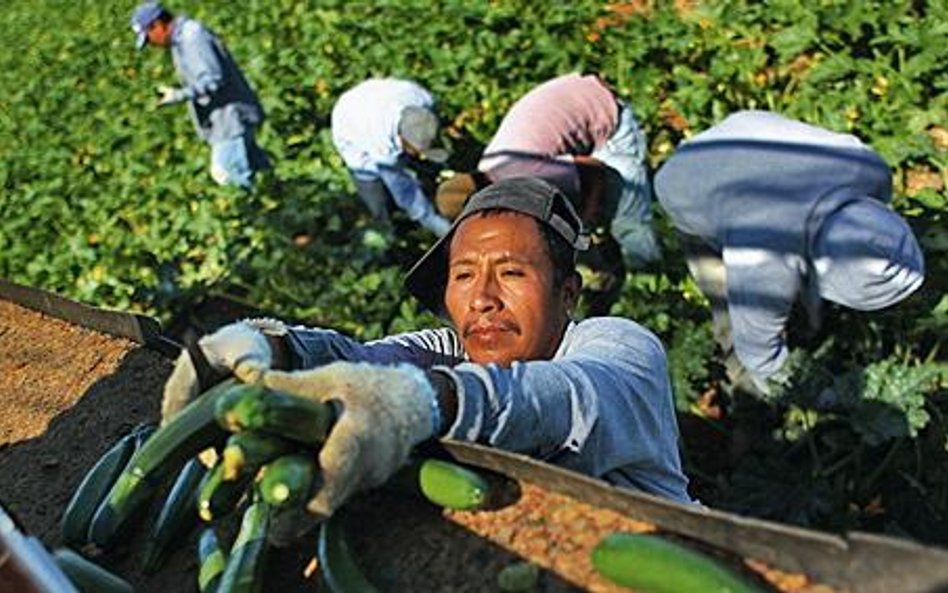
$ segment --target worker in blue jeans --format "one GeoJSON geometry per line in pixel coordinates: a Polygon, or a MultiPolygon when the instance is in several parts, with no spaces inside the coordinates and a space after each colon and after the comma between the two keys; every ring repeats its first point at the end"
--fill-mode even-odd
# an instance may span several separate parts
{"type": "Polygon", "coordinates": [[[893,306],[915,293],[924,281],[924,257],[914,233],[905,220],[889,206],[893,184],[888,164],[873,150],[853,135],[831,131],[767,111],[740,111],[684,142],[657,172],[654,185],[657,198],[681,237],[689,272],[710,302],[715,340],[720,348],[728,381],[723,386],[731,402],[731,414],[736,427],[732,435],[732,456],[736,458],[761,439],[774,419],[763,402],[781,397],[798,371],[788,363],[793,337],[801,332],[815,334],[821,327],[825,302],[861,311],[873,311],[893,306]]]}
{"type": "Polygon", "coordinates": [[[136,35],[139,50],[147,44],[168,49],[181,82],[181,87],[158,86],[159,107],[186,102],[198,134],[211,148],[211,176],[219,185],[233,185],[249,190],[256,172],[268,169],[270,164],[266,154],[256,143],[255,131],[264,118],[264,112],[254,92],[222,42],[200,23],[185,16],[175,16],[157,2],[147,2],[140,5],[132,14],[131,25],[136,35]]]}
{"type": "Polygon", "coordinates": [[[331,122],[333,143],[351,173],[359,196],[375,220],[384,226],[389,225],[392,206],[402,210],[409,218],[439,237],[447,232],[451,223],[436,212],[422,181],[424,164],[444,161],[447,157],[446,150],[433,147],[440,127],[433,94],[414,81],[391,78],[373,78],[362,82],[349,89],[338,98],[331,114],[331,122]]]}

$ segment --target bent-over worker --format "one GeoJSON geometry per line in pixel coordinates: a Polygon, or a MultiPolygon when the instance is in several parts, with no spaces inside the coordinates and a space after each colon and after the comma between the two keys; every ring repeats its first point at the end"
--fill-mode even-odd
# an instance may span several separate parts
{"type": "Polygon", "coordinates": [[[767,395],[770,380],[782,380],[780,373],[788,356],[787,329],[794,303],[800,301],[813,328],[820,324],[822,300],[869,312],[899,303],[918,289],[924,278],[924,259],[918,243],[906,221],[889,207],[892,180],[888,166],[873,150],[853,135],[837,133],[765,111],[742,111],[682,144],[655,176],[656,196],[685,240],[689,270],[711,302],[716,339],[728,358],[728,372],[732,385],[752,394],[767,395]]]}

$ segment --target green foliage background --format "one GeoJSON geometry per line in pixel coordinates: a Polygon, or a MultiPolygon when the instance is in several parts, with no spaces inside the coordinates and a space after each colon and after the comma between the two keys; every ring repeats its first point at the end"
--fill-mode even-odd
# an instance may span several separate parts
{"type": "MultiPolygon", "coordinates": [[[[948,449],[944,344],[948,329],[948,230],[948,121],[948,5],[941,1],[809,0],[602,3],[460,2],[247,0],[168,3],[170,8],[195,16],[221,34],[261,96],[269,117],[258,139],[273,155],[279,181],[249,196],[213,185],[207,172],[208,150],[194,137],[183,108],[155,109],[153,86],[174,81],[170,59],[157,50],[135,54],[128,19],[134,3],[50,0],[9,0],[0,18],[8,37],[0,58],[0,276],[102,306],[139,311],[169,320],[209,292],[224,292],[292,320],[335,327],[361,339],[437,324],[400,291],[401,275],[432,239],[410,225],[387,250],[358,241],[369,222],[330,140],[328,118],[335,96],[366,77],[388,75],[418,79],[438,95],[458,167],[470,166],[511,102],[541,80],[573,70],[599,71],[633,104],[650,137],[651,162],[656,169],[680,140],[743,108],[771,109],[832,129],[857,134],[876,148],[895,171],[895,206],[916,229],[926,253],[929,276],[921,293],[891,310],[870,316],[836,310],[825,332],[795,356],[796,381],[773,407],[782,419],[759,456],[739,462],[712,462],[714,441],[684,438],[685,459],[706,503],[817,527],[873,529],[946,544],[948,517],[948,449]]],[[[728,434],[727,403],[717,397],[718,376],[705,301],[688,278],[669,222],[656,213],[667,255],[661,266],[630,276],[612,313],[633,318],[657,332],[667,345],[682,420],[701,422],[718,436],[728,434]]]]}

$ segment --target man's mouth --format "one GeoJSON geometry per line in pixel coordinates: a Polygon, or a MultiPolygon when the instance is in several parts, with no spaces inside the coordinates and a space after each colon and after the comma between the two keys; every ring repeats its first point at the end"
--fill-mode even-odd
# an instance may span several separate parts
{"type": "Polygon", "coordinates": [[[510,322],[495,322],[485,323],[472,323],[467,325],[464,330],[463,335],[464,338],[481,336],[482,337],[504,332],[513,332],[517,333],[519,331],[516,325],[510,322]]]}

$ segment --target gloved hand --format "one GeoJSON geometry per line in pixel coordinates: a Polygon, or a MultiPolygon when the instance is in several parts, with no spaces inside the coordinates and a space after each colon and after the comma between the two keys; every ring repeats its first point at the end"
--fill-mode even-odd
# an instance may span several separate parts
{"type": "Polygon", "coordinates": [[[292,372],[267,371],[263,376],[263,383],[266,387],[302,397],[324,402],[334,402],[339,405],[338,418],[318,456],[322,476],[322,485],[306,507],[310,512],[319,516],[329,516],[354,493],[380,485],[405,463],[412,448],[437,433],[441,420],[434,388],[422,370],[407,364],[392,366],[365,363],[337,362],[313,370],[292,372]]]}
{"type": "MultiPolygon", "coordinates": [[[[248,319],[227,325],[214,332],[199,339],[196,346],[203,352],[212,369],[224,373],[231,373],[241,381],[249,383],[259,382],[263,372],[271,367],[273,354],[264,334],[285,335],[287,329],[281,322],[270,319],[248,319]]],[[[183,351],[176,361],[173,371],[165,385],[162,403],[162,423],[166,422],[198,395],[200,388],[197,372],[188,351],[183,351]]]]}
{"type": "Polygon", "coordinates": [[[155,89],[159,97],[158,102],[158,106],[165,106],[177,103],[183,101],[185,98],[183,91],[181,89],[164,85],[160,85],[155,89]]]}

